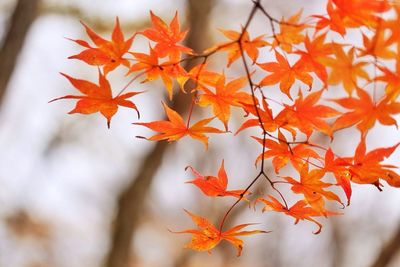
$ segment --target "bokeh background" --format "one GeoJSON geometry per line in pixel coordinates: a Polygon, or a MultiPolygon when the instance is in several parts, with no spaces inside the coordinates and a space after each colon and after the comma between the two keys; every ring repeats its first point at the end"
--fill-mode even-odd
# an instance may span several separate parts
{"type": "MultiPolygon", "coordinates": [[[[386,186],[381,193],[375,187],[354,185],[351,205],[343,211],[345,215],[322,220],[324,227],[321,234],[313,235],[314,225],[305,221],[293,226],[293,220],[280,214],[255,212],[244,204],[238,207],[230,218],[230,223],[259,222],[258,228],[273,230],[270,234],[245,238],[244,254],[238,259],[232,246],[222,245],[215,249],[212,254],[194,252],[183,248],[190,239],[190,235],[176,235],[167,231],[185,229],[194,226],[182,209],[187,209],[218,222],[232,200],[214,200],[203,197],[197,189],[185,182],[192,178],[190,173],[184,171],[185,166],[191,165],[207,174],[215,174],[223,157],[232,188],[245,187],[258,171],[254,167],[254,160],[261,149],[249,136],[258,132],[249,130],[237,136],[229,135],[211,137],[208,152],[199,142],[187,139],[176,144],[152,143],[134,136],[148,136],[152,132],[130,123],[137,121],[135,111],[121,109],[113,119],[111,130],[106,128],[105,119],[98,114],[87,116],[66,114],[73,106],[73,101],[64,101],[48,104],[49,100],[72,92],[71,84],[57,72],[61,71],[76,77],[97,81],[97,69],[66,57],[77,53],[82,49],[64,37],[79,39],[86,38],[80,19],[102,35],[108,37],[118,16],[126,36],[150,26],[149,9],[169,22],[177,9],[183,27],[193,30],[188,39],[189,45],[201,50],[223,39],[217,28],[240,30],[251,7],[251,1],[243,0],[142,0],[0,0],[0,266],[19,267],[120,267],[137,266],[152,267],[237,266],[266,267],[314,266],[325,267],[400,266],[400,191],[386,186]]],[[[142,121],[161,120],[163,112],[159,101],[165,99],[165,91],[159,81],[151,84],[133,84],[130,88],[136,91],[147,90],[146,94],[134,98],[142,114],[142,121]]],[[[304,16],[324,12],[325,0],[289,1],[263,0],[264,4],[275,18],[290,15],[302,8],[304,16]]],[[[392,145],[400,141],[399,130],[377,125],[368,136],[368,149],[392,145]]],[[[353,155],[360,134],[354,130],[344,130],[337,135],[333,145],[340,155],[353,155]]],[[[266,20],[258,16],[250,28],[251,37],[271,31],[266,20]]],[[[121,70],[109,74],[114,88],[121,88],[129,81],[121,70]]],[[[147,51],[148,45],[144,39],[136,38],[133,48],[137,51],[147,51]]],[[[235,130],[241,124],[242,114],[234,112],[230,127],[235,130]]],[[[227,73],[232,77],[243,74],[240,64],[234,64],[227,73]]],[[[212,65],[215,70],[223,71],[226,60],[223,56],[212,65]]],[[[265,185],[258,183],[253,191],[261,194],[269,192],[265,185]]],[[[399,165],[400,150],[391,156],[388,162],[399,165]]],[[[271,59],[271,55],[262,52],[260,62],[271,59]]],[[[178,105],[187,106],[183,98],[178,105]]]]}

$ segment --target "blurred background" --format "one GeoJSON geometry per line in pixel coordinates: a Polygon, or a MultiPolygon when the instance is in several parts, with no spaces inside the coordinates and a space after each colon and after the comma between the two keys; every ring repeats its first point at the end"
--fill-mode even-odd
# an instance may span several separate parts
{"type": "MultiPolygon", "coordinates": [[[[232,247],[224,244],[213,250],[212,254],[194,252],[183,248],[191,236],[171,234],[167,229],[180,230],[194,227],[183,207],[217,223],[233,199],[218,200],[206,198],[194,186],[184,183],[193,177],[184,171],[185,166],[191,165],[205,174],[215,175],[223,158],[232,189],[245,187],[255,176],[254,160],[260,153],[260,146],[248,137],[259,132],[249,130],[238,135],[215,135],[210,138],[209,150],[205,151],[201,143],[187,138],[175,144],[149,142],[134,136],[149,136],[152,132],[130,123],[138,121],[133,110],[121,109],[113,119],[111,129],[106,128],[105,119],[98,114],[87,116],[65,114],[74,107],[73,101],[64,101],[48,104],[51,99],[71,93],[74,89],[58,71],[95,82],[97,78],[97,69],[66,57],[79,53],[81,48],[65,38],[86,39],[85,31],[79,21],[83,21],[104,37],[109,38],[117,15],[126,36],[150,26],[149,9],[169,23],[177,9],[184,29],[191,28],[187,44],[199,51],[223,39],[217,28],[240,30],[251,7],[251,0],[151,0],[0,0],[0,266],[15,267],[131,267],[135,266],[154,267],[236,266],[267,267],[313,266],[324,267],[400,267],[400,191],[386,186],[382,193],[372,186],[353,185],[352,204],[344,210],[345,215],[322,220],[324,227],[320,235],[312,235],[315,225],[304,221],[294,226],[292,218],[280,214],[255,212],[244,204],[240,205],[230,217],[229,224],[252,222],[259,222],[258,228],[274,231],[270,234],[246,237],[243,255],[238,259],[232,247]]],[[[129,88],[134,91],[148,91],[134,98],[142,115],[142,122],[161,119],[163,113],[160,101],[166,98],[160,82],[148,84],[135,83],[129,88]]],[[[263,4],[276,19],[290,15],[302,8],[304,16],[325,12],[325,0],[289,1],[264,0],[263,4]]],[[[398,130],[377,125],[368,136],[368,150],[378,147],[391,146],[400,141],[398,130]]],[[[342,155],[353,155],[360,134],[354,130],[345,130],[338,133],[333,144],[335,151],[342,155]]],[[[256,17],[250,28],[251,37],[271,31],[264,17],[256,17]]],[[[129,80],[122,70],[109,74],[114,89],[122,88],[129,80]]],[[[147,40],[136,38],[133,47],[134,51],[148,51],[147,40]]],[[[244,74],[238,62],[229,69],[228,76],[233,77],[244,74]]],[[[234,114],[229,128],[237,129],[242,120],[240,111],[234,114]]],[[[213,70],[222,71],[226,62],[224,57],[212,64],[213,70]]],[[[190,103],[183,98],[174,104],[177,109],[184,110],[190,103]]],[[[400,151],[398,149],[387,162],[399,165],[400,151]]],[[[252,191],[267,194],[268,188],[260,182],[252,191]]],[[[265,52],[260,58],[261,63],[272,57],[265,52]]]]}

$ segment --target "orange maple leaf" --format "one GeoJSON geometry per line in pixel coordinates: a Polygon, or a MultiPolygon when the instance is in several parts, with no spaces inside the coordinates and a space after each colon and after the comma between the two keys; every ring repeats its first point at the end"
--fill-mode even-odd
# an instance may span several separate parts
{"type": "Polygon", "coordinates": [[[105,76],[99,71],[99,86],[93,83],[88,81],[74,78],[62,73],[61,74],[68,79],[71,84],[82,93],[84,94],[84,96],[68,95],[51,100],[50,102],[62,99],[79,99],[74,109],[69,112],[69,114],[77,113],[88,114],[99,112],[107,119],[107,126],[110,128],[111,119],[118,110],[118,106],[122,106],[135,109],[140,118],[140,114],[135,104],[127,99],[142,92],[131,92],[113,97],[111,88],[109,83],[105,76]]]}
{"type": "Polygon", "coordinates": [[[178,18],[178,12],[176,12],[174,17],[168,26],[163,20],[150,11],[151,18],[153,27],[145,30],[140,33],[145,36],[152,41],[156,42],[155,50],[161,59],[168,56],[171,61],[177,61],[181,58],[181,53],[192,54],[192,49],[178,43],[182,41],[185,37],[188,31],[187,30],[182,32],[180,30],[180,26],[178,18]]]}
{"type": "Polygon", "coordinates": [[[292,52],[292,46],[299,44],[303,42],[305,37],[303,31],[307,25],[299,23],[300,18],[302,13],[302,9],[300,11],[292,16],[286,21],[282,19],[279,25],[280,29],[279,33],[275,34],[274,39],[272,46],[274,48],[279,45],[284,51],[289,53],[292,52]]]}
{"type": "Polygon", "coordinates": [[[176,232],[172,231],[170,232],[177,233],[188,233],[193,235],[190,243],[186,245],[186,247],[194,250],[203,251],[208,251],[210,254],[212,249],[220,243],[220,241],[225,240],[235,246],[237,250],[237,256],[240,256],[243,248],[243,240],[236,237],[240,236],[244,236],[256,234],[261,233],[268,233],[268,231],[259,230],[243,231],[239,231],[246,227],[254,224],[250,223],[246,224],[241,224],[233,227],[228,230],[222,232],[206,219],[202,217],[196,215],[186,210],[185,211],[191,218],[193,222],[197,225],[198,229],[189,229],[181,231],[176,232]]]}
{"type": "Polygon", "coordinates": [[[231,40],[230,42],[226,42],[212,47],[206,50],[205,49],[205,54],[217,50],[228,51],[228,62],[227,67],[230,67],[231,64],[239,58],[241,57],[241,47],[243,50],[243,52],[247,54],[252,61],[253,65],[255,63],[258,57],[259,53],[259,49],[266,46],[271,44],[263,40],[264,36],[265,35],[261,35],[251,40],[249,35],[247,31],[239,32],[231,30],[227,30],[219,29],[227,38],[231,40]]]}
{"type": "Polygon", "coordinates": [[[131,53],[135,58],[138,62],[132,65],[129,70],[128,74],[138,71],[143,70],[146,74],[146,79],[142,83],[155,80],[161,77],[162,80],[167,90],[170,101],[173,97],[173,78],[175,78],[179,85],[182,91],[184,91],[184,85],[188,79],[188,75],[186,72],[179,64],[172,62],[159,63],[159,57],[156,51],[150,46],[150,54],[138,53],[131,53]]]}
{"type": "Polygon", "coordinates": [[[396,14],[396,18],[394,19],[392,19],[384,20],[382,23],[385,29],[387,29],[390,31],[390,35],[387,40],[388,45],[390,45],[394,43],[397,43],[398,48],[400,45],[400,27],[397,26],[400,25],[400,5],[393,5],[393,8],[396,14]]]}
{"type": "Polygon", "coordinates": [[[76,55],[70,56],[69,59],[78,59],[83,61],[91,65],[100,66],[104,66],[104,73],[106,74],[122,64],[124,66],[129,67],[130,65],[129,61],[125,58],[123,58],[124,54],[128,52],[132,44],[135,34],[131,37],[129,39],[125,40],[124,36],[120,28],[119,20],[120,19],[116,18],[116,23],[112,35],[111,41],[107,41],[98,35],[91,29],[85,24],[81,22],[85,28],[88,35],[93,42],[97,47],[93,47],[89,45],[86,41],[82,40],[71,40],[77,43],[82,46],[88,48],[76,55]]]}
{"type": "MultiPolygon", "coordinates": [[[[197,170],[190,166],[185,169],[190,168],[194,175],[197,177],[193,180],[186,183],[191,183],[198,187],[204,194],[208,196],[215,197],[232,196],[238,198],[243,198],[244,190],[231,190],[227,191],[228,180],[226,172],[224,166],[224,161],[223,159],[220,168],[218,172],[218,177],[212,176],[204,176],[200,174],[197,170]]],[[[246,193],[249,194],[248,190],[246,193]]]]}
{"type": "Polygon", "coordinates": [[[397,168],[396,166],[384,164],[381,163],[383,160],[391,155],[399,145],[399,143],[391,147],[385,148],[378,148],[367,153],[366,150],[365,140],[363,137],[357,148],[353,159],[353,163],[349,166],[349,171],[351,175],[351,181],[356,183],[363,184],[373,184],[380,189],[379,179],[383,179],[390,185],[394,187],[400,187],[400,175],[393,171],[392,169],[397,168]]]}
{"type": "Polygon", "coordinates": [[[356,63],[354,61],[355,52],[355,48],[353,46],[346,54],[343,49],[342,45],[334,43],[332,43],[332,47],[335,58],[324,58],[321,62],[326,66],[330,67],[331,71],[328,78],[328,84],[332,85],[336,85],[342,83],[346,91],[347,91],[350,96],[352,92],[357,86],[357,81],[359,77],[369,81],[369,76],[367,72],[362,68],[369,63],[360,61],[356,63]]]}
{"type": "Polygon", "coordinates": [[[370,38],[364,34],[362,34],[363,40],[363,48],[359,49],[361,53],[360,52],[359,56],[371,55],[375,58],[379,58],[388,60],[392,59],[396,57],[397,53],[396,53],[390,49],[390,43],[387,38],[385,32],[385,26],[383,23],[382,18],[373,36],[370,38]]]}
{"type": "Polygon", "coordinates": [[[328,75],[325,66],[322,64],[323,60],[333,53],[332,48],[330,43],[325,43],[326,33],[313,38],[314,39],[310,40],[309,36],[306,36],[304,43],[305,51],[299,50],[293,52],[302,56],[296,64],[305,67],[298,67],[304,71],[310,71],[315,73],[322,82],[326,85],[327,83],[328,75]]]}
{"type": "Polygon", "coordinates": [[[343,17],[343,16],[339,9],[334,7],[332,2],[333,1],[329,0],[326,7],[327,13],[329,18],[325,17],[321,15],[313,15],[312,17],[318,18],[318,20],[315,27],[317,31],[321,31],[323,29],[327,27],[331,30],[336,32],[343,36],[346,34],[346,28],[344,24],[343,17]]]}
{"type": "Polygon", "coordinates": [[[326,191],[325,188],[333,185],[320,180],[325,176],[325,170],[321,169],[314,169],[310,171],[308,169],[308,164],[305,163],[300,171],[300,182],[290,177],[283,177],[286,181],[292,184],[291,190],[297,194],[303,194],[307,202],[314,210],[318,211],[322,214],[324,214],[325,208],[325,202],[323,198],[325,198],[329,200],[333,200],[338,202],[344,206],[339,197],[334,193],[330,191],[326,191]]]}
{"type": "Polygon", "coordinates": [[[325,156],[324,170],[327,172],[332,172],[334,175],[336,179],[337,183],[337,185],[341,186],[346,195],[347,199],[347,206],[350,205],[351,196],[352,194],[352,190],[350,182],[351,175],[348,169],[348,166],[352,163],[341,158],[336,158],[333,152],[330,148],[326,151],[325,156]]]}
{"type": "Polygon", "coordinates": [[[299,95],[294,104],[290,106],[285,104],[285,108],[276,116],[275,121],[280,125],[284,125],[298,128],[302,132],[309,138],[314,131],[315,130],[319,131],[331,137],[333,133],[331,126],[323,119],[334,117],[340,115],[341,113],[330,107],[323,105],[316,105],[320,98],[323,92],[323,89],[312,93],[307,96],[304,100],[301,90],[299,90],[299,95]]]}
{"type": "MultiPolygon", "coordinates": [[[[305,144],[298,144],[293,146],[288,144],[284,135],[279,132],[278,138],[279,138],[278,142],[270,139],[265,140],[265,146],[266,150],[263,155],[262,153],[256,158],[256,163],[264,158],[273,158],[272,163],[274,167],[275,172],[279,173],[280,169],[287,165],[290,162],[296,170],[301,171],[305,161],[311,158],[319,159],[321,157],[315,151],[305,144]]],[[[262,139],[252,136],[257,141],[262,145],[264,143],[262,139]]]]}
{"type": "Polygon", "coordinates": [[[336,131],[357,124],[357,127],[364,136],[368,130],[373,127],[377,119],[382,125],[395,125],[397,128],[397,121],[391,116],[400,113],[400,103],[393,102],[389,103],[390,97],[384,96],[375,104],[369,94],[360,88],[357,88],[356,91],[359,98],[353,98],[351,97],[332,100],[343,107],[352,111],[345,113],[336,120],[333,125],[333,130],[336,131]]]}
{"type": "Polygon", "coordinates": [[[214,115],[224,124],[226,130],[228,130],[228,123],[230,116],[230,112],[231,106],[242,107],[245,105],[253,104],[253,99],[251,95],[247,93],[238,91],[242,88],[248,83],[247,77],[238,78],[229,82],[225,84],[225,76],[221,75],[215,86],[215,93],[205,87],[198,88],[203,92],[199,97],[198,104],[203,107],[211,105],[212,106],[214,115]]]}
{"type": "Polygon", "coordinates": [[[263,86],[272,85],[280,83],[280,90],[284,93],[291,99],[290,90],[296,79],[301,81],[307,85],[309,90],[311,88],[313,79],[303,64],[301,64],[301,61],[296,62],[292,67],[284,56],[279,53],[280,52],[275,51],[277,62],[259,63],[258,66],[267,71],[273,73],[266,76],[260,81],[259,86],[263,86]]]}
{"type": "Polygon", "coordinates": [[[218,82],[221,78],[224,75],[208,70],[207,69],[207,63],[203,63],[195,66],[188,72],[188,77],[194,81],[195,83],[195,88],[191,91],[200,90],[205,87],[208,86],[216,87],[218,82]]]}
{"type": "Polygon", "coordinates": [[[187,135],[195,139],[200,141],[204,144],[207,150],[208,144],[208,138],[204,133],[223,133],[223,131],[213,127],[205,126],[215,118],[209,118],[201,120],[189,127],[183,120],[181,116],[175,111],[170,108],[164,103],[162,103],[164,107],[165,112],[167,116],[168,120],[157,121],[145,123],[132,123],[136,125],[141,125],[151,129],[160,133],[145,139],[153,141],[166,140],[170,142],[175,141],[182,138],[187,135]]]}
{"type": "Polygon", "coordinates": [[[340,13],[345,26],[355,28],[353,27],[367,26],[372,28],[376,28],[379,23],[380,18],[379,18],[378,14],[388,11],[390,7],[389,3],[385,0],[378,1],[362,0],[354,0],[350,1],[346,0],[332,0],[337,7],[340,13]]]}
{"type": "Polygon", "coordinates": [[[397,55],[396,62],[396,68],[394,72],[387,68],[388,67],[378,66],[379,70],[382,71],[382,75],[375,78],[375,80],[380,81],[386,82],[385,92],[388,97],[390,101],[395,101],[399,95],[400,93],[400,55],[397,55]]]}
{"type": "Polygon", "coordinates": [[[322,229],[322,224],[311,217],[316,217],[334,215],[339,215],[340,213],[325,210],[323,213],[319,212],[308,206],[306,200],[301,200],[295,203],[292,207],[288,208],[281,204],[277,199],[272,196],[268,196],[270,200],[268,200],[261,198],[256,201],[262,201],[265,205],[261,212],[270,211],[282,212],[295,218],[295,225],[301,220],[307,220],[316,224],[318,227],[317,231],[313,232],[315,234],[319,234],[322,229]]]}
{"type": "Polygon", "coordinates": [[[255,116],[258,118],[255,118],[251,118],[245,121],[238,129],[235,134],[236,135],[243,130],[247,128],[258,126],[260,126],[260,119],[262,123],[264,128],[267,132],[274,132],[279,126],[274,120],[273,116],[272,111],[269,106],[265,99],[264,98],[262,100],[263,108],[262,110],[261,107],[258,107],[258,113],[257,111],[254,105],[254,104],[249,105],[245,105],[244,108],[246,112],[255,116]],[[259,115],[260,118],[257,117],[259,115]]]}

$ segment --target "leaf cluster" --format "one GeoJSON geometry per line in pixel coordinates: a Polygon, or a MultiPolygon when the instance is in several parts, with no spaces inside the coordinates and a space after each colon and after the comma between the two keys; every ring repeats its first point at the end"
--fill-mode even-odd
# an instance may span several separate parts
{"type": "Polygon", "coordinates": [[[260,135],[250,137],[261,145],[260,154],[254,159],[260,171],[246,188],[233,190],[228,189],[228,179],[223,160],[216,176],[202,174],[192,167],[188,167],[195,177],[189,182],[199,188],[203,194],[209,197],[232,197],[236,200],[223,216],[218,227],[205,218],[186,211],[198,228],[177,232],[193,234],[188,248],[208,252],[224,239],[236,247],[240,256],[244,242],[237,237],[268,232],[263,230],[241,231],[252,224],[240,224],[228,230],[223,229],[231,211],[242,200],[246,201],[252,186],[262,177],[275,195],[259,196],[253,205],[263,204],[262,211],[274,211],[293,217],[296,224],[303,219],[317,225],[316,235],[321,231],[322,225],[317,219],[342,213],[327,209],[327,202],[331,201],[343,208],[350,203],[353,183],[371,185],[381,190],[384,184],[400,188],[400,176],[395,170],[398,166],[385,164],[384,160],[395,151],[400,143],[367,151],[366,142],[369,131],[379,122],[389,130],[398,133],[396,115],[400,113],[400,26],[400,6],[388,1],[352,0],[326,0],[326,15],[314,14],[304,17],[301,11],[288,18],[276,19],[268,13],[260,0],[254,0],[246,22],[239,31],[219,29],[227,40],[201,52],[194,51],[183,43],[188,30],[181,31],[177,12],[169,24],[150,11],[152,27],[135,33],[127,39],[123,35],[117,17],[111,40],[104,39],[83,23],[86,32],[93,44],[80,40],[72,40],[84,48],[82,52],[69,58],[80,60],[99,69],[99,80],[98,84],[64,75],[82,95],[69,95],[53,99],[77,99],[76,106],[70,113],[89,114],[99,112],[106,118],[108,127],[119,106],[135,109],[139,115],[138,106],[128,99],[142,92],[125,92],[132,83],[141,77],[144,84],[161,78],[170,101],[174,96],[174,82],[180,87],[180,93],[192,94],[192,100],[186,120],[163,101],[166,120],[133,123],[148,128],[156,133],[147,140],[175,142],[187,136],[202,142],[207,149],[209,142],[208,134],[231,134],[230,123],[232,109],[242,111],[243,119],[241,126],[233,131],[235,135],[241,134],[249,128],[259,129],[260,135]],[[324,135],[334,142],[336,133],[347,128],[357,128],[360,134],[357,147],[352,156],[341,156],[334,152],[332,146],[325,146],[313,141],[313,136],[324,135]],[[131,79],[114,97],[106,75],[117,68],[124,68],[131,79]],[[271,29],[272,34],[266,34],[251,38],[250,25],[257,14],[264,16],[271,29]],[[220,53],[227,53],[226,70],[216,71],[209,67],[213,56],[220,53]],[[148,53],[139,53],[132,49],[136,38],[146,38],[149,42],[148,53]],[[194,109],[208,109],[213,115],[192,123],[191,116],[194,109]],[[232,64],[242,64],[244,76],[230,78],[226,73],[232,64]],[[363,46],[355,46],[349,37],[349,30],[358,32],[363,41],[363,46]],[[199,58],[204,60],[188,71],[182,66],[184,62],[199,58]],[[292,166],[297,175],[280,177],[279,172],[286,166],[292,166]],[[282,191],[282,187],[289,187],[296,200],[291,205],[282,191]],[[272,178],[266,174],[266,161],[271,159],[276,176],[272,178]],[[284,100],[279,101],[270,97],[271,92],[276,90],[281,93],[284,100]],[[331,94],[347,96],[322,100],[327,92],[331,94]],[[275,60],[262,62],[265,54],[273,55],[275,60]],[[271,103],[279,104],[282,109],[272,112],[271,103]],[[214,120],[220,124],[219,128],[208,125],[214,120]],[[263,76],[259,81],[254,78],[255,71],[263,76]],[[338,193],[338,188],[343,190],[345,200],[338,193]],[[192,81],[193,87],[188,89],[188,81],[192,81]]]}

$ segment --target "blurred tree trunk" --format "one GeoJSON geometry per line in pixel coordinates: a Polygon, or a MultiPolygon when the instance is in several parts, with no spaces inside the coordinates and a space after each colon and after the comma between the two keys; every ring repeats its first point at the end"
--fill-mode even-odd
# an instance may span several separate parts
{"type": "MultiPolygon", "coordinates": [[[[126,188],[119,196],[117,205],[117,212],[114,225],[109,253],[106,259],[106,267],[127,267],[130,261],[131,242],[133,238],[133,234],[138,225],[139,219],[143,212],[144,202],[154,177],[161,163],[167,149],[168,144],[165,142],[157,142],[153,149],[144,157],[143,163],[139,170],[134,176],[126,188]]],[[[201,51],[206,48],[206,45],[209,39],[207,33],[209,16],[211,12],[213,0],[188,0],[188,24],[190,31],[185,44],[197,51],[201,51]]],[[[191,101],[191,94],[177,94],[174,99],[173,108],[181,113],[188,109],[191,101]]],[[[191,61],[185,65],[185,69],[190,69],[197,62],[191,61]]]]}
{"type": "Polygon", "coordinates": [[[6,34],[0,50],[0,107],[2,103],[11,77],[14,70],[15,69],[19,54],[23,46],[25,39],[30,27],[35,19],[38,13],[39,0],[18,0],[14,11],[9,21],[6,34]]]}
{"type": "Polygon", "coordinates": [[[331,267],[342,267],[344,261],[346,248],[348,246],[346,238],[346,231],[340,221],[341,220],[335,219],[337,218],[332,218],[330,222],[331,226],[331,246],[330,251],[332,251],[331,255],[332,257],[331,263],[331,267]]]}
{"type": "Polygon", "coordinates": [[[377,257],[371,266],[372,267],[385,267],[389,265],[394,257],[399,253],[400,249],[400,224],[397,229],[393,234],[392,239],[389,240],[382,248],[377,257]]]}

